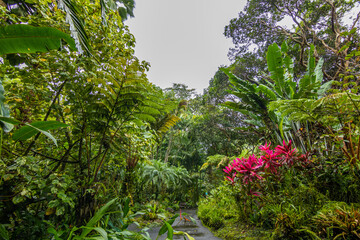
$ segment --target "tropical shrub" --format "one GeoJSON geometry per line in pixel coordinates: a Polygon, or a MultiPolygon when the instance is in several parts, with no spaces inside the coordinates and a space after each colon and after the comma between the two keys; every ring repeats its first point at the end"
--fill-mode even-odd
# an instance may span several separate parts
{"type": "MultiPolygon", "coordinates": [[[[296,166],[304,167],[310,163],[307,155],[298,153],[296,149],[291,147],[291,140],[287,145],[284,140],[283,145],[279,145],[273,150],[269,149],[271,144],[266,144],[259,147],[263,154],[259,156],[252,155],[247,158],[235,159],[223,170],[226,174],[226,180],[235,188],[240,190],[240,197],[238,202],[238,206],[244,202],[250,207],[250,211],[252,211],[255,198],[259,198],[263,193],[260,192],[267,183],[267,179],[274,179],[281,180],[287,171],[294,171],[296,166]]],[[[259,206],[259,202],[256,199],[256,201],[259,206]]],[[[270,181],[269,184],[273,184],[270,181]]]]}
{"type": "Polygon", "coordinates": [[[180,167],[172,166],[168,163],[158,160],[153,160],[147,164],[142,164],[139,172],[140,174],[139,187],[142,191],[142,195],[146,196],[147,200],[159,200],[160,196],[162,200],[168,198],[171,202],[184,201],[187,193],[187,186],[191,184],[191,177],[188,171],[184,167],[180,167]]]}
{"type": "Polygon", "coordinates": [[[360,238],[360,211],[359,206],[355,207],[354,205],[350,206],[343,202],[330,202],[325,204],[322,209],[318,211],[316,215],[312,218],[315,225],[314,229],[321,237],[325,237],[327,239],[356,239],[360,238]]]}
{"type": "Polygon", "coordinates": [[[222,185],[215,189],[211,191],[209,197],[205,198],[200,201],[198,211],[198,215],[202,222],[208,226],[214,229],[218,229],[224,226],[227,219],[238,219],[238,211],[236,207],[236,203],[234,197],[223,197],[231,194],[231,190],[229,186],[222,185]]]}

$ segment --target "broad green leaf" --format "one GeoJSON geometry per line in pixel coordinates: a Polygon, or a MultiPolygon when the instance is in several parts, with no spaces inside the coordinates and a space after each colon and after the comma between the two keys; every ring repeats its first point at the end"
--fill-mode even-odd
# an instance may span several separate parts
{"type": "Polygon", "coordinates": [[[284,118],[286,117],[282,116],[279,126],[279,130],[282,138],[284,139],[284,132],[283,128],[284,118]]]}
{"type": "Polygon", "coordinates": [[[321,85],[321,86],[317,92],[317,93],[319,97],[323,97],[326,93],[331,87],[333,83],[333,81],[328,81],[330,82],[327,82],[321,85]]]}
{"type": "Polygon", "coordinates": [[[167,222],[164,223],[166,224],[168,231],[167,238],[169,239],[173,239],[173,229],[171,225],[167,222]]]}
{"type": "Polygon", "coordinates": [[[0,28],[0,55],[12,53],[27,53],[46,52],[53,49],[59,49],[61,46],[61,39],[65,40],[69,45],[71,50],[75,50],[76,49],[74,40],[67,34],[61,31],[54,28],[48,27],[35,27],[27,25],[21,24],[14,24],[0,28]]]}
{"type": "Polygon", "coordinates": [[[38,121],[40,122],[35,122],[30,124],[26,123],[25,124],[27,125],[15,131],[12,137],[14,141],[22,140],[26,140],[30,138],[40,132],[44,134],[48,137],[57,145],[57,141],[56,140],[47,130],[56,129],[62,127],[67,127],[67,125],[66,124],[55,121],[38,121]]]}
{"type": "Polygon", "coordinates": [[[320,58],[320,59],[317,64],[315,70],[315,75],[316,79],[315,77],[316,80],[314,80],[318,83],[321,83],[323,80],[323,74],[322,67],[324,62],[323,58],[320,58]]]}
{"type": "Polygon", "coordinates": [[[277,98],[277,97],[274,91],[272,90],[268,87],[262,84],[261,83],[258,87],[258,89],[260,89],[266,96],[272,100],[276,100],[277,98]]]}
{"type": "Polygon", "coordinates": [[[129,212],[130,208],[130,198],[126,198],[124,205],[123,212],[125,218],[129,212]]]}
{"type": "Polygon", "coordinates": [[[281,51],[285,53],[289,52],[288,51],[288,43],[287,45],[286,41],[282,41],[284,42],[281,44],[281,51]]]}
{"type": "Polygon", "coordinates": [[[284,75],[283,60],[282,56],[281,51],[278,45],[274,43],[268,47],[267,55],[266,57],[267,59],[268,69],[271,73],[271,77],[275,83],[275,85],[279,85],[280,89],[285,89],[284,84],[284,75]]]}
{"type": "Polygon", "coordinates": [[[309,52],[308,60],[308,64],[307,69],[308,75],[310,75],[311,76],[315,69],[315,59],[314,55],[315,47],[313,44],[311,44],[309,52]]]}
{"type": "Polygon", "coordinates": [[[13,118],[0,116],[0,121],[8,123],[15,125],[21,124],[21,122],[13,118]]]}
{"type": "MultiPolygon", "coordinates": [[[[6,117],[6,118],[10,117],[9,109],[5,106],[5,95],[4,97],[5,92],[4,88],[2,84],[2,82],[0,79],[0,117],[6,117]]],[[[2,121],[0,118],[0,126],[3,130],[5,133],[10,132],[13,128],[13,124],[8,122],[9,121],[2,121]]]]}
{"type": "MultiPolygon", "coordinates": [[[[168,228],[166,224],[164,223],[160,230],[159,231],[158,236],[160,236],[167,232],[168,230],[168,228]]],[[[180,214],[176,214],[167,221],[166,222],[171,225],[173,224],[175,220],[179,215],[180,214]]]]}
{"type": "Polygon", "coordinates": [[[5,118],[3,119],[4,120],[0,119],[0,126],[3,130],[6,133],[10,132],[13,129],[14,125],[9,121],[15,120],[8,117],[6,117],[10,115],[9,112],[8,108],[3,105],[0,105],[1,112],[0,116],[2,115],[4,116],[0,118],[5,118]]]}
{"type": "Polygon", "coordinates": [[[287,83],[289,84],[290,95],[290,99],[293,99],[295,95],[296,91],[296,86],[297,86],[296,82],[291,82],[287,83]]]}
{"type": "Polygon", "coordinates": [[[305,96],[307,91],[309,84],[310,86],[310,76],[306,74],[304,77],[299,80],[299,89],[296,95],[297,97],[295,98],[301,98],[305,93],[305,96]]]}
{"type": "Polygon", "coordinates": [[[116,198],[107,203],[96,212],[95,214],[89,221],[86,225],[85,227],[86,227],[82,232],[80,236],[80,240],[81,239],[85,237],[92,231],[90,228],[94,227],[107,212],[108,208],[118,199],[116,198]]]}

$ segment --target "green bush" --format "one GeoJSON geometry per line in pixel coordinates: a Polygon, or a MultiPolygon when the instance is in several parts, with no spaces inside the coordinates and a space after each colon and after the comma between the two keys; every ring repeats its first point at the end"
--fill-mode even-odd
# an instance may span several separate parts
{"type": "Polygon", "coordinates": [[[342,201],[348,203],[355,203],[359,202],[360,196],[360,187],[359,189],[360,181],[360,172],[352,169],[348,165],[344,165],[343,158],[337,159],[331,159],[327,159],[326,163],[321,164],[321,168],[319,169],[316,177],[314,182],[315,186],[319,191],[325,195],[332,201],[342,201]]]}
{"type": "Polygon", "coordinates": [[[212,191],[208,197],[208,198],[202,200],[199,204],[198,211],[198,215],[204,224],[216,230],[223,227],[226,219],[237,218],[238,216],[238,212],[236,208],[236,203],[233,196],[229,194],[229,190],[228,186],[223,185],[212,191]]]}
{"type": "Polygon", "coordinates": [[[350,206],[343,202],[330,202],[325,204],[322,209],[318,211],[316,215],[312,218],[315,224],[315,231],[318,232],[321,237],[325,237],[327,239],[335,239],[339,238],[348,239],[360,239],[360,211],[359,207],[354,205],[350,206]]]}
{"type": "Polygon", "coordinates": [[[294,215],[291,220],[301,221],[294,224],[299,226],[306,224],[306,220],[311,218],[329,199],[312,187],[308,187],[304,185],[300,184],[297,188],[293,189],[289,188],[283,191],[280,196],[269,195],[264,198],[262,202],[266,202],[260,212],[259,224],[263,227],[267,229],[274,229],[278,218],[284,218],[284,222],[286,219],[286,215],[294,215]],[[294,213],[298,212],[298,214],[294,213]]]}

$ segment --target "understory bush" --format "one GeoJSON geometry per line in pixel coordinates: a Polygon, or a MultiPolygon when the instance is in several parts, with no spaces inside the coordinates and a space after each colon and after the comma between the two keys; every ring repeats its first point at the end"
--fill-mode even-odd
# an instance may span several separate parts
{"type": "Polygon", "coordinates": [[[328,239],[335,239],[339,238],[346,239],[360,239],[360,210],[359,205],[349,205],[343,202],[329,202],[323,206],[312,219],[314,224],[314,231],[318,233],[322,237],[328,239]]]}
{"type": "Polygon", "coordinates": [[[224,226],[224,220],[238,217],[238,212],[236,208],[236,203],[233,197],[222,197],[225,195],[229,195],[230,190],[229,186],[223,185],[216,189],[212,190],[207,198],[201,200],[199,204],[198,213],[199,218],[203,221],[204,224],[216,230],[224,226]]]}

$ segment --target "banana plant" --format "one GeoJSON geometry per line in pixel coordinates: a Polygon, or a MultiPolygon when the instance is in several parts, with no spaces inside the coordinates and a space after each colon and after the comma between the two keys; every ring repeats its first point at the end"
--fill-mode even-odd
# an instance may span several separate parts
{"type": "MultiPolygon", "coordinates": [[[[222,70],[229,78],[230,83],[232,84],[233,88],[229,93],[230,93],[237,97],[240,100],[235,102],[231,101],[226,102],[222,105],[233,110],[241,113],[247,117],[244,122],[260,131],[265,132],[270,129],[274,135],[270,135],[273,141],[281,142],[280,134],[276,126],[277,121],[278,122],[276,114],[272,111],[268,111],[267,105],[270,101],[270,99],[259,93],[260,89],[258,84],[248,82],[239,78],[232,73],[227,69],[223,68],[222,70]]],[[[243,127],[239,127],[239,131],[245,128],[243,127]]]]}
{"type": "MultiPolygon", "coordinates": [[[[281,141],[281,137],[294,140],[295,135],[291,133],[297,132],[301,127],[300,122],[293,122],[273,109],[268,110],[268,104],[273,101],[297,99],[305,98],[308,99],[317,99],[323,97],[328,89],[331,87],[332,81],[322,84],[323,78],[322,66],[324,61],[321,58],[316,65],[316,60],[314,56],[315,49],[314,45],[310,46],[308,59],[307,70],[303,77],[297,80],[294,74],[294,61],[288,54],[288,46],[286,42],[282,42],[281,48],[275,43],[269,46],[267,53],[267,63],[270,74],[269,78],[263,78],[261,82],[251,83],[238,78],[227,69],[221,69],[228,75],[229,81],[233,84],[233,89],[230,93],[238,97],[239,101],[235,102],[227,102],[223,105],[227,107],[240,112],[248,117],[244,122],[259,129],[271,129],[277,139],[281,141]]],[[[303,151],[307,151],[303,139],[298,139],[297,144],[303,151]]]]}
{"type": "MultiPolygon", "coordinates": [[[[270,78],[272,82],[266,80],[266,85],[259,84],[259,90],[273,101],[283,100],[306,99],[317,99],[323,97],[328,89],[331,87],[332,81],[322,84],[323,78],[322,66],[324,61],[321,58],[316,64],[316,60],[314,56],[315,49],[314,44],[310,46],[307,65],[307,70],[303,77],[298,80],[295,79],[294,74],[294,63],[292,58],[287,54],[288,50],[288,45],[284,41],[280,48],[276,43],[269,46],[267,54],[267,58],[268,68],[271,74],[270,78]]],[[[283,115],[279,115],[279,128],[282,138],[290,139],[300,148],[305,152],[311,145],[311,141],[308,134],[306,140],[300,136],[297,137],[295,133],[299,131],[302,127],[309,130],[310,126],[307,121],[302,124],[299,121],[293,122],[283,115]]],[[[275,110],[274,108],[269,111],[275,110]]]]}
{"type": "Polygon", "coordinates": [[[286,42],[282,42],[281,48],[276,44],[270,45],[267,52],[267,63],[270,74],[270,80],[264,79],[267,84],[259,84],[258,90],[266,95],[270,99],[276,101],[276,100],[295,99],[305,98],[316,99],[322,97],[331,86],[332,82],[330,81],[322,85],[323,77],[322,67],[324,62],[322,58],[316,64],[316,60],[314,56],[315,49],[314,44],[310,46],[308,59],[307,70],[304,76],[298,80],[295,79],[294,74],[294,60],[287,54],[288,50],[288,46],[286,42]]]}

